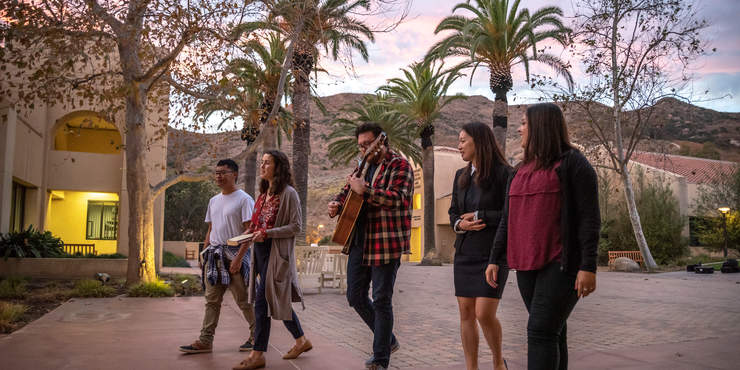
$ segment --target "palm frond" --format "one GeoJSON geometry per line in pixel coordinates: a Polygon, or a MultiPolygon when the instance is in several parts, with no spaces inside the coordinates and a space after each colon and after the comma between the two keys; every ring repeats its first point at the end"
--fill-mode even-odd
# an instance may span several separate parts
{"type": "Polygon", "coordinates": [[[340,117],[334,119],[332,132],[329,136],[329,157],[335,161],[335,166],[342,164],[346,165],[353,159],[358,158],[359,154],[355,134],[356,127],[365,122],[374,122],[379,124],[386,133],[389,140],[389,147],[393,150],[400,153],[418,163],[421,161],[421,149],[416,142],[417,132],[415,125],[404,115],[397,111],[389,96],[384,94],[378,94],[374,96],[365,97],[356,103],[346,106],[341,109],[340,117]]]}

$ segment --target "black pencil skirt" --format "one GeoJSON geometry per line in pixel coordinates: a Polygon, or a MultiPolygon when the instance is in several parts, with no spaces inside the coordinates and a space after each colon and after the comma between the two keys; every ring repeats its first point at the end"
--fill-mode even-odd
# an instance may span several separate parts
{"type": "Polygon", "coordinates": [[[454,276],[455,296],[462,297],[484,297],[500,299],[507,281],[509,270],[503,267],[499,269],[497,278],[498,288],[491,287],[486,281],[485,276],[485,272],[488,265],[488,256],[463,255],[455,253],[453,272],[454,276]]]}

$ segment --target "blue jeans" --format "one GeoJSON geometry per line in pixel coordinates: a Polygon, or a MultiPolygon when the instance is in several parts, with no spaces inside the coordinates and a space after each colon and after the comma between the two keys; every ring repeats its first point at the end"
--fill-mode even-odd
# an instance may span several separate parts
{"type": "Polygon", "coordinates": [[[397,271],[400,265],[400,258],[390,263],[378,266],[362,266],[363,253],[362,248],[356,244],[350,248],[347,270],[347,300],[374,334],[373,347],[374,362],[388,368],[392,343],[396,343],[396,339],[392,332],[393,326],[393,320],[392,297],[397,271]],[[372,281],[372,301],[368,298],[369,289],[372,281]]]}
{"type": "Polygon", "coordinates": [[[566,321],[578,300],[577,293],[575,289],[575,276],[567,274],[561,271],[561,265],[559,260],[548,264],[539,270],[527,271],[517,271],[517,283],[529,315],[527,327],[528,349],[528,370],[535,370],[566,370],[568,366],[567,331],[566,321]]]}
{"type": "MultiPolygon", "coordinates": [[[[254,243],[254,255],[255,259],[254,264],[256,272],[259,277],[256,288],[255,307],[255,311],[256,321],[254,350],[262,352],[266,352],[268,344],[271,326],[271,319],[268,315],[268,307],[265,295],[265,287],[264,280],[266,275],[271,248],[271,239],[266,239],[263,243],[254,243]]],[[[292,311],[292,320],[288,321],[283,321],[284,325],[288,329],[295,339],[297,339],[304,335],[299,321],[295,311],[292,311]]]]}

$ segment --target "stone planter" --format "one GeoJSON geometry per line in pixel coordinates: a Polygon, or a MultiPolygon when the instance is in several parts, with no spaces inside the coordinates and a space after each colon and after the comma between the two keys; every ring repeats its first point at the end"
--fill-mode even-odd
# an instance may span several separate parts
{"type": "Polygon", "coordinates": [[[80,278],[95,279],[95,273],[102,272],[109,274],[113,278],[125,278],[127,269],[128,259],[66,258],[8,258],[7,260],[0,258],[0,277],[17,276],[36,278],[65,279],[76,279],[80,278]]]}

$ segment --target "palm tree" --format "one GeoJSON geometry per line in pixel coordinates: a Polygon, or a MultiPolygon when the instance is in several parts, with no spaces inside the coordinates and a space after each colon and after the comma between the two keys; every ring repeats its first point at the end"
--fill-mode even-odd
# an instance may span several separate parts
{"type": "Polygon", "coordinates": [[[355,134],[355,130],[358,125],[365,122],[374,122],[379,124],[388,137],[389,147],[393,150],[404,155],[417,163],[421,163],[421,147],[415,142],[418,136],[415,129],[409,130],[415,123],[396,109],[387,94],[378,94],[371,96],[366,96],[361,100],[343,107],[341,111],[344,116],[333,120],[333,130],[329,137],[328,155],[334,161],[334,165],[347,164],[353,159],[357,158],[359,154],[355,134]]]}
{"type": "MultiPolygon", "coordinates": [[[[240,47],[247,56],[230,60],[224,72],[225,77],[210,89],[219,91],[217,98],[205,100],[198,105],[197,114],[208,117],[217,112],[221,113],[223,118],[218,128],[222,126],[225,121],[233,119],[241,119],[243,123],[241,139],[245,141],[248,147],[256,141],[258,135],[263,135],[263,150],[274,149],[280,141],[283,134],[290,136],[291,129],[289,112],[281,108],[277,117],[271,122],[266,122],[270,111],[275,103],[282,64],[286,53],[285,40],[277,33],[269,33],[267,37],[267,47],[257,39],[248,40],[240,47]]],[[[244,167],[245,191],[254,196],[255,190],[258,152],[253,150],[246,155],[244,167]]]]}
{"type": "Polygon", "coordinates": [[[424,213],[424,255],[423,264],[441,264],[436,249],[434,227],[434,153],[432,137],[434,133],[434,122],[439,116],[443,107],[450,102],[456,99],[463,98],[461,94],[449,97],[445,96],[451,84],[461,76],[458,67],[443,71],[443,64],[434,67],[430,61],[412,64],[410,69],[402,69],[405,78],[394,78],[389,80],[387,85],[380,87],[379,90],[390,94],[397,102],[398,110],[416,123],[416,131],[421,138],[424,191],[423,201],[424,213]]]}
{"type": "Polygon", "coordinates": [[[504,153],[506,148],[507,118],[507,93],[513,86],[511,67],[521,63],[524,67],[527,80],[529,82],[529,62],[534,61],[543,63],[554,69],[557,74],[564,77],[570,88],[573,82],[566,63],[556,56],[537,50],[537,43],[551,38],[562,45],[566,45],[571,30],[562,24],[561,18],[563,13],[559,7],[551,6],[542,8],[531,14],[527,8],[519,9],[520,0],[515,0],[509,8],[509,0],[474,0],[474,5],[469,2],[459,3],[453,7],[453,13],[459,9],[466,10],[474,15],[470,18],[459,15],[452,15],[442,20],[435,29],[435,34],[444,31],[453,31],[453,33],[434,45],[428,52],[428,58],[435,59],[464,56],[470,58],[459,65],[463,68],[472,67],[471,80],[478,66],[482,63],[489,67],[489,86],[494,95],[493,128],[497,142],[504,153]]]}
{"type": "MultiPolygon", "coordinates": [[[[370,0],[262,0],[269,12],[268,19],[264,21],[248,22],[239,26],[240,32],[250,32],[260,29],[268,29],[278,31],[286,35],[292,35],[300,23],[303,26],[299,34],[292,59],[293,76],[294,80],[292,98],[294,121],[293,146],[293,169],[302,209],[302,215],[306,215],[310,145],[310,104],[311,98],[310,75],[316,65],[319,47],[323,47],[326,54],[337,60],[342,49],[357,50],[364,61],[368,61],[368,52],[364,39],[374,41],[373,33],[367,25],[352,15],[362,9],[367,10],[370,6],[370,0]]],[[[302,233],[297,238],[303,240],[307,219],[303,217],[302,233]]]]}
{"type": "MultiPolygon", "coordinates": [[[[263,150],[275,149],[282,140],[282,135],[290,136],[292,129],[288,124],[288,120],[279,118],[270,123],[266,122],[270,112],[274,106],[282,67],[286,54],[286,41],[278,32],[270,32],[267,36],[267,47],[258,39],[249,39],[242,48],[250,54],[252,58],[238,59],[230,64],[232,73],[245,83],[251,83],[263,96],[259,109],[259,125],[261,134],[266,136],[263,139],[263,150]]],[[[287,74],[286,93],[291,93],[290,86],[291,75],[287,74]]],[[[287,111],[280,109],[281,118],[289,117],[287,111]]]]}

